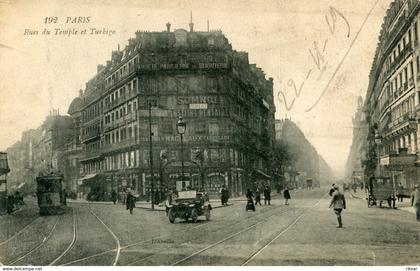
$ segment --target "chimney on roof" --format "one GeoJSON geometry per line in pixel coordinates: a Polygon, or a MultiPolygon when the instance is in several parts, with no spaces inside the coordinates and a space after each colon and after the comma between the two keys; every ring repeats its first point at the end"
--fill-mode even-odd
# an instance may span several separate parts
{"type": "Polygon", "coordinates": [[[120,44],[118,44],[118,51],[120,51],[120,44]]]}
{"type": "Polygon", "coordinates": [[[192,21],[192,11],[190,11],[190,21],[189,25],[190,29],[190,32],[193,32],[194,23],[192,21]]]}
{"type": "Polygon", "coordinates": [[[170,29],[171,25],[169,21],[166,25],[167,31],[168,32],[170,32],[170,29]]]}

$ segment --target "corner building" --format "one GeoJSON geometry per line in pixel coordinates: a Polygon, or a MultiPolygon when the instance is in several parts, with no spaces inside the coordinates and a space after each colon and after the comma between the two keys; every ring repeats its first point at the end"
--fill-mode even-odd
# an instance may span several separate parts
{"type": "Polygon", "coordinates": [[[210,194],[217,195],[222,185],[226,185],[234,195],[239,195],[256,183],[263,181],[268,184],[272,182],[269,158],[275,137],[274,123],[273,78],[266,79],[264,72],[254,64],[249,64],[247,53],[234,51],[222,31],[195,32],[191,23],[189,31],[179,29],[172,32],[168,23],[167,30],[162,32],[136,32],[136,37],[129,40],[124,49],[112,52],[112,58],[104,66],[99,64],[97,74],[86,84],[86,88],[77,99],[78,108],[73,108],[71,112],[81,112],[81,138],[84,148],[82,159],[82,176],[79,181],[80,189],[86,193],[94,191],[102,199],[107,199],[112,188],[120,192],[130,188],[146,199],[150,197],[151,179],[149,148],[149,112],[153,143],[154,187],[161,194],[178,186],[181,179],[181,146],[176,124],[179,116],[183,117],[187,127],[184,136],[184,179],[193,187],[201,187],[201,183],[210,194]],[[194,156],[196,148],[202,150],[203,159],[197,162],[194,156]]]}
{"type": "Polygon", "coordinates": [[[377,161],[365,171],[367,175],[386,176],[391,177],[395,185],[401,184],[406,188],[410,188],[419,183],[420,171],[419,150],[420,140],[419,136],[420,128],[419,122],[420,118],[420,49],[419,40],[420,2],[416,0],[395,0],[390,4],[383,22],[378,44],[369,78],[369,85],[365,101],[365,109],[368,126],[367,147],[365,165],[372,164],[372,161],[377,161]]]}

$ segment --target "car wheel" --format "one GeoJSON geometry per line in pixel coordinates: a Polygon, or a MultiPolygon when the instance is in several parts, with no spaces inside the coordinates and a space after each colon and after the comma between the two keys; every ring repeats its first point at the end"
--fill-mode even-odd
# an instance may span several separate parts
{"type": "Polygon", "coordinates": [[[207,221],[210,221],[211,216],[210,209],[206,209],[205,212],[205,216],[207,221]]]}
{"type": "Polygon", "coordinates": [[[191,218],[193,223],[196,223],[198,218],[197,210],[193,209],[191,212],[191,218]]]}
{"type": "Polygon", "coordinates": [[[174,223],[175,221],[175,215],[173,209],[170,209],[168,213],[168,216],[170,223],[174,223]]]}

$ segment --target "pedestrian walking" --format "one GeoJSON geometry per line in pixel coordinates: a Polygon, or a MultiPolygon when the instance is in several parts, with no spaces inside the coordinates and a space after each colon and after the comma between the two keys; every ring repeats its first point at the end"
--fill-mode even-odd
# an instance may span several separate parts
{"type": "Polygon", "coordinates": [[[134,196],[130,191],[128,191],[126,199],[126,209],[129,210],[130,210],[130,214],[133,214],[133,210],[135,207],[135,202],[136,200],[134,196]]]}
{"type": "Polygon", "coordinates": [[[172,204],[172,191],[170,191],[167,195],[165,203],[165,206],[166,216],[168,216],[168,214],[170,207],[172,204]]]}
{"type": "Polygon", "coordinates": [[[111,199],[114,205],[116,204],[117,198],[117,192],[114,190],[112,190],[111,193],[111,199]]]}
{"type": "Polygon", "coordinates": [[[416,214],[416,218],[420,223],[420,196],[419,185],[415,185],[415,190],[412,192],[411,197],[411,206],[413,206],[416,214]]]}
{"type": "Polygon", "coordinates": [[[283,196],[285,200],[285,205],[289,205],[288,200],[291,199],[290,193],[287,186],[286,186],[283,192],[283,196]]]}
{"type": "Polygon", "coordinates": [[[255,205],[258,205],[258,203],[261,207],[261,192],[259,188],[257,188],[257,190],[255,192],[255,205]]]}
{"type": "Polygon", "coordinates": [[[267,185],[264,190],[264,205],[267,205],[268,202],[268,205],[272,205],[270,204],[271,196],[271,190],[269,186],[267,185]]]}
{"type": "Polygon", "coordinates": [[[67,207],[67,193],[66,189],[63,189],[62,194],[62,201],[65,207],[66,205],[67,207]]]}
{"type": "Polygon", "coordinates": [[[223,205],[227,205],[228,200],[229,196],[229,192],[226,188],[225,185],[223,185],[220,191],[221,195],[221,204],[223,205]]]}
{"type": "Polygon", "coordinates": [[[15,204],[13,195],[9,195],[7,198],[6,206],[7,212],[9,215],[13,212],[15,204]]]}
{"type": "Polygon", "coordinates": [[[339,187],[335,185],[334,190],[335,190],[333,194],[332,193],[332,198],[330,203],[329,208],[333,208],[334,211],[337,217],[338,224],[337,228],[342,228],[343,226],[341,214],[343,209],[346,209],[346,203],[345,199],[344,194],[339,191],[339,187]]]}
{"type": "Polygon", "coordinates": [[[251,210],[255,211],[254,198],[254,196],[250,189],[247,189],[247,193],[246,194],[247,200],[246,211],[251,210]]]}

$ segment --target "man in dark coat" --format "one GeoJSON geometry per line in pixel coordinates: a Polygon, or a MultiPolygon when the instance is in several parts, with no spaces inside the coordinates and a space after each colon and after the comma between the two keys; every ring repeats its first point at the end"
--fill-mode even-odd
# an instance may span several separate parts
{"type": "Polygon", "coordinates": [[[285,205],[289,205],[288,200],[291,199],[290,193],[287,186],[286,186],[283,192],[283,196],[285,200],[285,205]]]}
{"type": "Polygon", "coordinates": [[[341,228],[343,227],[341,213],[343,209],[346,209],[346,203],[345,199],[344,194],[340,192],[338,186],[335,186],[334,189],[335,190],[332,196],[332,197],[329,208],[333,208],[334,211],[337,217],[337,220],[339,225],[336,227],[341,228]]]}
{"type": "Polygon", "coordinates": [[[261,199],[261,192],[259,188],[258,187],[255,193],[255,205],[258,205],[258,203],[261,207],[261,201],[260,203],[261,199]]]}
{"type": "Polygon", "coordinates": [[[112,190],[111,195],[111,199],[114,205],[116,204],[117,198],[117,192],[114,190],[112,190]]]}
{"type": "Polygon", "coordinates": [[[6,206],[7,210],[7,213],[10,214],[13,212],[15,203],[15,200],[13,195],[9,195],[7,198],[6,206]]]}
{"type": "Polygon", "coordinates": [[[266,206],[268,201],[268,205],[272,205],[270,204],[271,196],[271,190],[269,186],[267,185],[264,190],[264,206],[265,204],[266,206]]]}
{"type": "Polygon", "coordinates": [[[130,191],[127,193],[126,204],[126,209],[129,210],[130,210],[130,214],[133,214],[133,210],[135,207],[135,203],[136,199],[135,198],[130,191]]]}
{"type": "Polygon", "coordinates": [[[221,204],[223,205],[227,205],[228,200],[229,196],[229,192],[226,188],[225,185],[223,185],[221,191],[220,190],[221,194],[221,204]]]}

